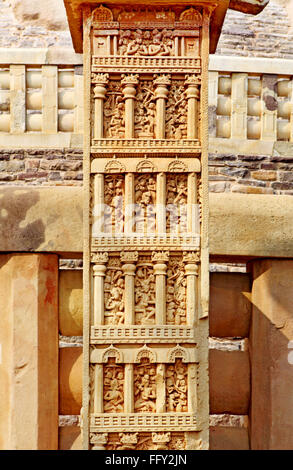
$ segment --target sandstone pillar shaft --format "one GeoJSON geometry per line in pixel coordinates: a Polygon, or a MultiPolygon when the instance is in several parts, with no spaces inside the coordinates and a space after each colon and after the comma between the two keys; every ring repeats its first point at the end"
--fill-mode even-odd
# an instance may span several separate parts
{"type": "Polygon", "coordinates": [[[94,88],[95,111],[94,130],[94,138],[99,139],[104,138],[104,102],[106,95],[107,88],[106,88],[108,81],[108,74],[96,74],[95,81],[96,85],[94,88]]]}
{"type": "Polygon", "coordinates": [[[252,389],[250,423],[251,449],[271,450],[291,449],[293,445],[293,400],[291,391],[293,386],[293,363],[292,356],[293,342],[293,260],[268,259],[251,262],[251,268],[253,280],[252,291],[252,320],[250,338],[252,389]]]}
{"type": "Polygon", "coordinates": [[[104,323],[105,304],[104,303],[104,280],[106,269],[105,265],[108,259],[107,255],[102,253],[98,253],[92,257],[92,261],[95,263],[93,267],[94,283],[94,325],[103,325],[104,323]]]}
{"type": "Polygon", "coordinates": [[[127,75],[122,79],[121,83],[123,86],[123,92],[125,103],[125,139],[132,139],[134,136],[134,103],[136,91],[136,85],[138,84],[138,80],[136,75],[127,75]]]}
{"type": "Polygon", "coordinates": [[[57,255],[33,254],[11,254],[1,255],[0,282],[0,340],[2,351],[2,362],[0,370],[0,402],[1,406],[0,415],[0,449],[7,450],[58,450],[58,259],[57,255]]]}
{"type": "Polygon", "coordinates": [[[135,294],[134,290],[135,284],[135,273],[136,267],[135,263],[138,258],[137,252],[132,253],[123,252],[121,255],[121,261],[126,263],[122,267],[124,274],[125,285],[124,288],[125,289],[124,294],[125,324],[129,325],[133,325],[135,322],[135,297],[134,299],[135,294]]]}
{"type": "Polygon", "coordinates": [[[187,126],[187,139],[198,139],[198,103],[200,95],[199,90],[199,79],[195,76],[191,76],[186,80],[185,84],[187,87],[186,94],[188,102],[187,126]]]}
{"type": "Polygon", "coordinates": [[[156,139],[165,139],[165,129],[166,101],[168,97],[168,91],[169,93],[168,87],[171,83],[169,76],[163,75],[157,78],[154,82],[156,86],[155,96],[156,102],[156,139]]]}

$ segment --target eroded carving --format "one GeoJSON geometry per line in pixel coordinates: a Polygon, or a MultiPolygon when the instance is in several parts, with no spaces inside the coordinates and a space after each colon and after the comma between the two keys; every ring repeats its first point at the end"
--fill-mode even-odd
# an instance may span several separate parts
{"type": "Polygon", "coordinates": [[[155,277],[153,271],[153,264],[150,258],[141,256],[137,265],[135,280],[135,323],[139,325],[146,325],[155,323],[155,277]]]}
{"type": "Polygon", "coordinates": [[[166,219],[167,232],[176,233],[186,233],[187,231],[187,174],[183,174],[175,175],[171,174],[167,176],[167,195],[166,199],[167,207],[167,221],[166,219]]]}
{"type": "Polygon", "coordinates": [[[166,369],[166,383],[167,405],[167,412],[184,412],[188,411],[187,400],[187,365],[182,363],[182,360],[176,359],[175,365],[168,365],[166,369]]]}
{"type": "Polygon", "coordinates": [[[122,268],[121,261],[119,257],[110,257],[107,267],[105,275],[104,287],[105,299],[105,325],[116,325],[123,324],[125,319],[124,310],[124,280],[122,268]]]}
{"type": "Polygon", "coordinates": [[[112,360],[109,361],[110,363],[104,366],[104,378],[103,380],[104,386],[103,390],[104,410],[105,413],[119,413],[123,412],[124,406],[124,395],[123,391],[124,383],[124,368],[122,365],[118,365],[112,360]]]}
{"type": "Polygon", "coordinates": [[[185,275],[184,264],[181,257],[172,256],[169,261],[168,265],[167,274],[167,324],[174,325],[181,325],[186,324],[186,280],[185,275]]]}
{"type": "Polygon", "coordinates": [[[143,413],[146,412],[156,412],[156,370],[154,365],[149,363],[148,359],[142,359],[141,365],[135,365],[134,376],[134,406],[135,412],[143,413]]]}
{"type": "Polygon", "coordinates": [[[156,214],[155,206],[156,202],[156,180],[152,174],[144,174],[142,175],[136,175],[135,180],[135,192],[136,214],[136,232],[141,233],[147,232],[148,233],[154,233],[156,224],[155,218],[156,214]]]}
{"type": "Polygon", "coordinates": [[[169,91],[168,98],[166,106],[166,138],[172,139],[176,139],[181,140],[187,138],[187,100],[186,93],[183,81],[177,80],[173,80],[169,91]]]}

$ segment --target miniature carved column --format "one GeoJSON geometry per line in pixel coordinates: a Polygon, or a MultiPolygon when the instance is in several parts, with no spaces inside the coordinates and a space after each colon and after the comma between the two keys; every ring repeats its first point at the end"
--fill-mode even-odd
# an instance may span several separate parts
{"type": "Polygon", "coordinates": [[[187,294],[186,298],[187,302],[186,301],[187,309],[187,324],[191,326],[195,324],[197,320],[197,287],[198,265],[199,257],[198,253],[192,252],[188,253],[184,253],[183,261],[188,264],[185,265],[185,271],[187,279],[187,294]]]}
{"type": "Polygon", "coordinates": [[[157,234],[162,234],[162,235],[166,233],[166,173],[157,173],[157,180],[156,203],[156,220],[157,234]]]}
{"type": "Polygon", "coordinates": [[[135,277],[135,273],[136,267],[135,263],[138,259],[138,252],[122,252],[120,257],[122,262],[127,262],[122,267],[124,273],[125,279],[125,300],[124,304],[125,316],[125,325],[133,325],[135,322],[135,302],[134,297],[135,277]]]}
{"type": "Polygon", "coordinates": [[[133,413],[134,409],[134,371],[133,364],[126,364],[125,367],[124,391],[124,412],[127,413],[133,413]]]}
{"type": "Polygon", "coordinates": [[[94,74],[93,81],[96,85],[94,88],[94,100],[95,104],[94,107],[95,111],[94,126],[94,138],[99,139],[103,138],[104,130],[104,100],[106,96],[106,91],[107,91],[106,87],[108,83],[109,75],[107,74],[94,74]]]}
{"type": "Polygon", "coordinates": [[[187,179],[187,233],[192,234],[199,233],[200,229],[199,218],[199,214],[197,202],[197,177],[196,173],[189,173],[187,179]]]}
{"type": "Polygon", "coordinates": [[[165,133],[166,101],[168,97],[168,87],[171,83],[170,76],[168,75],[162,75],[155,79],[154,83],[157,87],[155,91],[156,109],[156,139],[165,139],[165,133]]]}
{"type": "Polygon", "coordinates": [[[103,374],[103,364],[97,364],[95,365],[94,376],[94,389],[95,393],[94,398],[94,413],[103,413],[103,398],[104,394],[103,387],[103,379],[104,381],[103,374]]]}
{"type": "Polygon", "coordinates": [[[134,103],[136,91],[136,86],[139,82],[138,75],[124,75],[120,83],[124,86],[123,93],[125,101],[125,138],[130,139],[134,138],[134,103]]]}
{"type": "Polygon", "coordinates": [[[199,88],[200,80],[196,75],[193,75],[186,78],[185,84],[187,87],[186,93],[188,104],[187,127],[187,139],[198,139],[198,103],[200,96],[199,88]]]}
{"type": "Polygon", "coordinates": [[[95,174],[94,179],[93,198],[92,219],[92,236],[100,236],[105,231],[104,226],[104,174],[95,174]]]}
{"type": "Polygon", "coordinates": [[[156,412],[159,413],[164,413],[166,410],[166,391],[165,374],[166,368],[165,364],[160,364],[157,366],[156,383],[156,391],[157,395],[156,400],[156,412]]]}
{"type": "Polygon", "coordinates": [[[154,267],[154,272],[156,280],[156,324],[161,325],[166,324],[166,282],[167,266],[166,262],[168,262],[169,258],[169,252],[154,252],[152,256],[152,261],[155,262],[154,267]]]}
{"type": "Polygon", "coordinates": [[[197,411],[197,365],[195,364],[188,364],[188,377],[187,390],[188,398],[187,396],[188,404],[188,412],[192,413],[196,413],[197,411]]]}
{"type": "Polygon", "coordinates": [[[134,173],[126,173],[125,178],[125,234],[130,236],[133,232],[134,228],[134,173]]]}
{"type": "Polygon", "coordinates": [[[106,269],[105,265],[108,260],[108,253],[100,253],[94,253],[92,256],[92,262],[96,263],[93,265],[94,285],[94,325],[104,325],[104,280],[106,269]]]}

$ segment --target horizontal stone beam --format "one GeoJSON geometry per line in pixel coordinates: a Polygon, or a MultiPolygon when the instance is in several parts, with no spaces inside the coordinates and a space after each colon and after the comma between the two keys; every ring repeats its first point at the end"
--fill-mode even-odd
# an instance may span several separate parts
{"type": "MultiPolygon", "coordinates": [[[[82,236],[83,229],[82,224],[82,187],[30,187],[24,188],[8,186],[0,188],[0,252],[51,252],[66,256],[80,257],[83,249],[82,236]]],[[[210,256],[219,257],[249,258],[260,257],[293,258],[293,196],[275,195],[250,195],[225,193],[227,194],[210,194],[210,256]]]]}

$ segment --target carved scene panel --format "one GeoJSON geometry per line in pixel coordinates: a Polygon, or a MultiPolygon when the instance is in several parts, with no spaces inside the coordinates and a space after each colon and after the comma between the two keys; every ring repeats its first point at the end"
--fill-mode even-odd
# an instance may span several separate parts
{"type": "Polygon", "coordinates": [[[153,263],[150,256],[139,256],[139,259],[136,265],[135,284],[135,324],[140,325],[155,325],[155,277],[153,269],[153,263]]]}
{"type": "Polygon", "coordinates": [[[109,258],[106,268],[104,284],[104,291],[105,313],[104,315],[105,319],[105,325],[119,325],[124,324],[125,320],[124,299],[124,275],[122,269],[122,264],[119,256],[114,256],[109,258]]]}
{"type": "Polygon", "coordinates": [[[167,309],[166,313],[167,325],[187,325],[186,316],[186,284],[185,267],[181,256],[171,256],[168,263],[166,285],[166,291],[167,309]]]}

